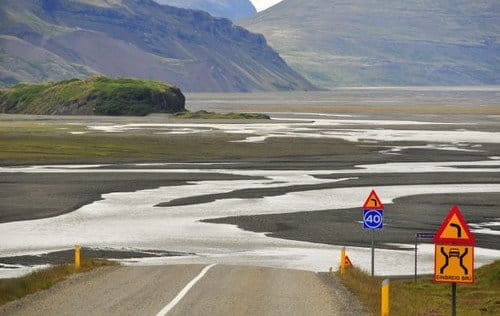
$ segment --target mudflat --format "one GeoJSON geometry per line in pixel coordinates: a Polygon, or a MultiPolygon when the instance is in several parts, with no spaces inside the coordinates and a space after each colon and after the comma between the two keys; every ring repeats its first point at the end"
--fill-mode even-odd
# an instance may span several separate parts
{"type": "MultiPolygon", "coordinates": [[[[188,95],[188,109],[193,110],[204,104],[212,111],[239,110],[247,112],[266,107],[272,119],[268,122],[249,120],[177,120],[164,115],[154,115],[142,118],[9,116],[0,114],[0,165],[0,223],[0,233],[16,235],[26,231],[23,236],[37,245],[33,251],[52,252],[72,244],[59,241],[66,233],[85,226],[86,232],[80,238],[95,238],[95,242],[87,246],[96,253],[109,242],[116,246],[136,232],[133,242],[135,248],[126,255],[109,250],[105,257],[131,259],[145,249],[176,253],[196,253],[192,259],[204,261],[198,254],[220,249],[226,253],[238,253],[243,246],[232,244],[233,239],[243,241],[245,250],[250,249],[257,255],[247,260],[259,263],[259,251],[280,245],[310,250],[299,241],[313,242],[318,256],[331,245],[369,246],[371,236],[360,228],[361,210],[354,201],[342,202],[356,196],[361,207],[364,192],[374,188],[389,188],[394,199],[386,204],[386,226],[376,239],[378,248],[399,249],[413,243],[414,233],[434,231],[452,204],[459,204],[476,234],[479,247],[498,250],[498,197],[500,180],[500,115],[492,114],[499,106],[497,89],[481,91],[357,91],[347,90],[310,94],[188,95]],[[42,234],[59,245],[53,247],[38,243],[30,233],[39,229],[31,220],[43,218],[58,232],[42,234]],[[147,227],[136,227],[138,222],[158,228],[153,235],[147,227]],[[114,234],[92,230],[97,226],[112,230],[114,234]],[[124,199],[113,199],[105,194],[114,192],[124,199]],[[233,224],[244,230],[237,230],[218,224],[233,224]],[[275,212],[266,205],[274,205],[280,212],[275,212]],[[268,238],[250,232],[265,232],[268,238]],[[352,107],[352,112],[344,112],[344,107],[352,107]],[[97,164],[77,167],[73,164],[97,164]],[[95,202],[95,207],[81,208],[95,202]],[[330,198],[321,195],[338,194],[330,198]]],[[[65,256],[52,253],[35,262],[20,241],[4,248],[14,254],[4,264],[37,264],[54,262],[65,256]]],[[[305,263],[302,267],[316,269],[305,263]]]]}

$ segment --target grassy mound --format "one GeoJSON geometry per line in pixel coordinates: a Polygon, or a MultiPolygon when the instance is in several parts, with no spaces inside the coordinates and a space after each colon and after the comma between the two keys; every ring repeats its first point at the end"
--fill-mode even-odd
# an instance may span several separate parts
{"type": "Polygon", "coordinates": [[[218,113],[201,110],[202,111],[192,112],[187,111],[176,113],[173,115],[175,118],[188,119],[227,119],[240,120],[263,119],[271,119],[268,115],[256,113],[218,113]]]}
{"type": "Polygon", "coordinates": [[[36,114],[50,114],[68,115],[72,114],[85,115],[145,115],[155,112],[175,113],[184,110],[185,98],[179,89],[163,82],[137,79],[120,78],[115,79],[99,76],[84,80],[76,79],[67,80],[54,83],[42,83],[34,84],[22,83],[0,91],[0,112],[7,113],[36,114]]]}
{"type": "MultiPolygon", "coordinates": [[[[450,284],[440,284],[432,282],[432,276],[424,276],[416,280],[391,280],[390,291],[390,297],[391,315],[449,315],[451,302],[450,293],[450,284]]],[[[482,267],[475,271],[475,283],[471,285],[457,285],[457,315],[500,315],[500,299],[498,293],[500,293],[500,259],[493,263],[482,267]]],[[[372,277],[357,268],[347,269],[346,275],[340,277],[343,284],[357,296],[371,314],[380,315],[380,288],[383,277],[372,277]]]]}

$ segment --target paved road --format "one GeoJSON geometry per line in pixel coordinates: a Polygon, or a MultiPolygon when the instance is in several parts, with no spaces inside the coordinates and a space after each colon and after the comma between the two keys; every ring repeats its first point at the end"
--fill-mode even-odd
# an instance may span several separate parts
{"type": "Polygon", "coordinates": [[[355,298],[332,278],[305,271],[266,268],[258,267],[230,266],[178,265],[174,266],[114,267],[103,268],[90,273],[82,274],[60,283],[52,288],[9,304],[0,309],[0,315],[186,315],[362,315],[363,311],[355,298]]]}

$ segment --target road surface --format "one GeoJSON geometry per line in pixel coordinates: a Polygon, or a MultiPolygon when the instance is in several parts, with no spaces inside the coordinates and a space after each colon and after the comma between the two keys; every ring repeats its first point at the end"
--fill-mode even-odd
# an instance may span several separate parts
{"type": "Polygon", "coordinates": [[[364,313],[358,301],[333,278],[306,271],[278,269],[258,267],[212,265],[173,265],[171,266],[119,267],[108,267],[78,275],[60,283],[48,290],[37,293],[6,305],[0,309],[0,315],[184,315],[360,315],[364,313]]]}

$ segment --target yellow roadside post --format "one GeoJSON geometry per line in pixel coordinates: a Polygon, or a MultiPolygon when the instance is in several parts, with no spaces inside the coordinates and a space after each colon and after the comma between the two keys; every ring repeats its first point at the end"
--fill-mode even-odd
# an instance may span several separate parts
{"type": "Polygon", "coordinates": [[[81,247],[77,245],[75,247],[74,262],[74,266],[75,270],[79,270],[81,266],[81,258],[80,253],[81,247]]]}
{"type": "Polygon", "coordinates": [[[382,283],[381,294],[381,316],[389,316],[390,312],[389,301],[389,290],[390,288],[389,279],[385,279],[382,283]]]}
{"type": "Polygon", "coordinates": [[[346,251],[344,246],[341,250],[340,259],[340,273],[342,276],[345,272],[345,263],[346,251]]]}

